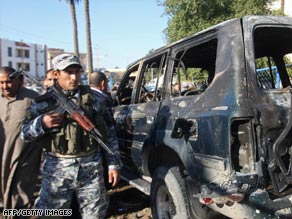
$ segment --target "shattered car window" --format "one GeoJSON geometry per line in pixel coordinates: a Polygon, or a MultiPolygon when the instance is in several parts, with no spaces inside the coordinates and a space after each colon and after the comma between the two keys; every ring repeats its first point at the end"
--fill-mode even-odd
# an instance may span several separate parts
{"type": "Polygon", "coordinates": [[[290,81],[292,77],[292,29],[288,28],[278,27],[259,27],[255,29],[254,36],[254,42],[256,58],[256,75],[258,86],[263,89],[280,89],[288,87],[291,83],[290,81]]]}
{"type": "Polygon", "coordinates": [[[131,103],[131,99],[133,90],[133,86],[136,79],[138,68],[139,66],[137,65],[130,69],[128,73],[124,79],[121,83],[121,89],[118,91],[117,96],[120,104],[123,105],[128,105],[131,103]]]}
{"type": "Polygon", "coordinates": [[[152,59],[148,60],[143,64],[141,81],[139,83],[139,93],[138,102],[140,103],[144,103],[153,101],[157,101],[161,100],[161,92],[164,80],[164,76],[163,67],[165,64],[165,55],[159,55],[159,56],[152,59]]]}
{"type": "Polygon", "coordinates": [[[182,96],[186,96],[199,94],[205,91],[205,90],[212,81],[214,77],[215,71],[216,58],[217,50],[217,39],[212,40],[194,47],[178,52],[175,58],[175,63],[172,75],[172,85],[171,94],[173,97],[182,96]]]}

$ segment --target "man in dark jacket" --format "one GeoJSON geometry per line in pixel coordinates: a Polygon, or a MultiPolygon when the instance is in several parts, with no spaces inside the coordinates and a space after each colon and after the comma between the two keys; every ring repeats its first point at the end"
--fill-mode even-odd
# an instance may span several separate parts
{"type": "Polygon", "coordinates": [[[111,97],[111,94],[108,92],[109,88],[107,76],[102,72],[98,71],[99,72],[94,72],[90,74],[89,79],[89,83],[91,88],[94,92],[98,98],[99,101],[108,107],[108,109],[112,114],[113,100],[111,97]]]}

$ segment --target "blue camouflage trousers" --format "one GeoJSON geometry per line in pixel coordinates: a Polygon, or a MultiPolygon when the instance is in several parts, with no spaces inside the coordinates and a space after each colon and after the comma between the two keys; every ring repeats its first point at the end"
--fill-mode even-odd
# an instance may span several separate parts
{"type": "Polygon", "coordinates": [[[91,219],[98,219],[105,218],[109,200],[104,183],[102,162],[102,158],[99,152],[92,154],[92,155],[74,158],[60,158],[48,155],[46,155],[43,168],[42,177],[42,185],[39,196],[36,200],[35,207],[38,209],[69,209],[74,191],[75,192],[80,211],[82,218],[91,219]]]}

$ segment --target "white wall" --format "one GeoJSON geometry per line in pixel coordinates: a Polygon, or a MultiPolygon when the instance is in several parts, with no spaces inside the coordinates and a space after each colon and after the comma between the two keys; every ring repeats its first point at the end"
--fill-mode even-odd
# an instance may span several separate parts
{"type": "Polygon", "coordinates": [[[6,39],[0,39],[0,49],[1,47],[0,53],[1,51],[0,58],[0,62],[2,66],[9,66],[9,62],[12,62],[12,67],[18,70],[17,63],[28,63],[30,67],[30,69],[29,73],[33,76],[41,78],[45,76],[46,66],[46,46],[44,45],[30,43],[22,42],[19,43],[25,43],[28,47],[19,45],[18,46],[16,41],[14,41],[6,39]],[[17,49],[22,49],[29,50],[29,58],[21,57],[17,57],[17,49]],[[10,58],[8,55],[8,47],[12,48],[12,55],[10,58]]]}

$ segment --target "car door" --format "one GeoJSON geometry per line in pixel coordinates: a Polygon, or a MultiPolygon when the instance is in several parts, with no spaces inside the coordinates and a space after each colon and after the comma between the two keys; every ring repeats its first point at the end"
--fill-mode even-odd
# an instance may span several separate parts
{"type": "Polygon", "coordinates": [[[163,100],[158,114],[157,133],[157,144],[166,145],[174,150],[185,163],[186,166],[191,167],[190,174],[194,174],[202,169],[194,169],[205,165],[216,170],[224,170],[224,158],[227,154],[226,147],[220,147],[216,145],[223,144],[225,134],[223,134],[224,127],[227,127],[228,117],[228,113],[225,106],[221,109],[212,106],[217,106],[217,101],[219,101],[219,96],[216,92],[220,89],[214,89],[215,71],[218,41],[216,33],[212,33],[201,38],[186,42],[172,49],[167,80],[166,92],[170,94],[163,100]],[[197,162],[202,165],[193,165],[197,162]]]}
{"type": "Polygon", "coordinates": [[[124,167],[128,167],[130,168],[134,166],[131,157],[131,147],[133,138],[132,131],[131,122],[129,122],[129,118],[127,116],[129,112],[130,106],[132,102],[133,96],[135,92],[134,87],[137,78],[140,62],[137,62],[128,68],[123,77],[120,83],[114,99],[115,100],[114,115],[116,130],[119,143],[121,157],[124,167]]]}
{"type": "Polygon", "coordinates": [[[128,130],[132,133],[131,154],[133,160],[135,164],[138,168],[142,167],[143,153],[146,149],[143,147],[152,147],[154,140],[154,136],[152,132],[154,129],[155,124],[157,115],[160,105],[162,97],[162,89],[164,81],[164,72],[167,54],[165,52],[150,58],[144,60],[136,85],[136,92],[132,103],[129,107],[128,114],[126,119],[129,123],[130,128],[128,130]]]}
{"type": "Polygon", "coordinates": [[[268,170],[264,169],[269,175],[274,188],[277,193],[283,192],[291,188],[292,183],[291,176],[291,168],[292,164],[291,153],[291,143],[292,119],[291,110],[292,100],[291,96],[292,54],[292,45],[291,41],[292,35],[292,25],[291,18],[285,17],[279,17],[273,20],[269,18],[263,17],[260,18],[252,17],[248,19],[243,17],[243,23],[244,37],[246,49],[247,70],[249,82],[248,92],[251,106],[256,115],[256,127],[259,156],[259,160],[266,162],[263,166],[266,166],[268,170]]]}

